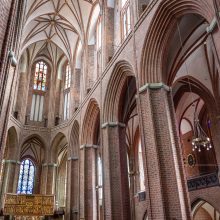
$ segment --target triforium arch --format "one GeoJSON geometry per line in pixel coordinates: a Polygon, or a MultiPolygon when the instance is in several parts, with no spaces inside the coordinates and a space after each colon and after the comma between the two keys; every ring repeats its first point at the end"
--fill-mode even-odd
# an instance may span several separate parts
{"type": "Polygon", "coordinates": [[[79,183],[79,176],[80,178],[79,171],[79,152],[80,148],[79,141],[79,125],[78,121],[74,121],[73,125],[71,130],[69,143],[68,148],[68,152],[67,173],[67,190],[66,205],[67,203],[66,210],[66,214],[65,218],[67,219],[76,220],[79,218],[79,199],[80,191],[79,193],[80,188],[79,183]]]}
{"type": "Polygon", "coordinates": [[[166,53],[166,46],[172,33],[174,27],[176,26],[178,18],[191,13],[203,17],[206,21],[210,23],[215,15],[211,1],[202,0],[200,1],[193,0],[191,1],[181,1],[181,2],[173,0],[162,0],[158,7],[153,19],[150,25],[149,30],[146,36],[144,48],[142,52],[142,56],[140,76],[140,85],[142,86],[147,83],[163,82],[166,83],[166,77],[163,72],[163,60],[166,53]]]}
{"type": "Polygon", "coordinates": [[[98,104],[95,99],[91,99],[87,107],[83,121],[81,131],[81,135],[80,158],[80,172],[83,171],[83,175],[81,175],[80,180],[80,208],[81,212],[80,214],[80,218],[91,219],[98,219],[99,214],[98,209],[99,208],[98,203],[98,195],[96,190],[98,185],[97,180],[97,165],[98,153],[100,149],[100,109],[98,104]]]}

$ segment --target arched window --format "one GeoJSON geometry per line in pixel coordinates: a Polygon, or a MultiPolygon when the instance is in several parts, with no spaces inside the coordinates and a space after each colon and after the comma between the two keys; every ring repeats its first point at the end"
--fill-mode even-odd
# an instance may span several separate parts
{"type": "Polygon", "coordinates": [[[65,70],[65,79],[64,94],[64,120],[70,119],[69,118],[69,114],[70,98],[70,92],[71,76],[71,71],[69,63],[68,63],[65,70]]]}
{"type": "Polygon", "coordinates": [[[32,194],[33,192],[34,183],[35,171],[35,167],[31,160],[27,159],[26,159],[22,161],[20,168],[19,180],[18,183],[17,194],[32,194]]]}
{"type": "Polygon", "coordinates": [[[145,189],[145,181],[144,183],[145,179],[144,174],[143,159],[142,148],[141,143],[141,139],[139,139],[138,148],[138,159],[139,173],[140,189],[142,191],[146,190],[145,189]]]}
{"type": "Polygon", "coordinates": [[[35,69],[34,86],[34,90],[36,90],[45,91],[46,89],[46,83],[47,69],[47,65],[42,61],[41,61],[37,63],[35,69]]]}
{"type": "Polygon", "coordinates": [[[97,45],[97,50],[99,50],[101,48],[102,44],[102,33],[101,22],[101,18],[99,18],[97,24],[97,43],[96,41],[97,45]]]}
{"type": "Polygon", "coordinates": [[[127,37],[131,30],[131,18],[130,5],[130,1],[128,0],[122,0],[121,3],[121,18],[122,34],[122,40],[123,40],[127,37]]]}
{"type": "Polygon", "coordinates": [[[65,89],[69,88],[70,87],[71,79],[71,72],[69,62],[66,67],[65,83],[65,89]]]}
{"type": "Polygon", "coordinates": [[[30,119],[32,121],[41,122],[43,119],[44,101],[44,97],[46,90],[47,73],[48,69],[47,65],[42,61],[41,61],[37,63],[36,62],[34,80],[33,91],[32,102],[31,106],[30,119]]]}
{"type": "Polygon", "coordinates": [[[101,18],[99,18],[97,24],[96,35],[96,39],[97,55],[97,69],[98,75],[97,73],[98,77],[101,73],[102,69],[102,49],[101,51],[102,45],[102,35],[101,18]]]}
{"type": "Polygon", "coordinates": [[[97,163],[98,167],[98,193],[99,201],[99,205],[102,205],[103,194],[102,189],[102,180],[103,182],[102,177],[103,179],[102,172],[102,162],[100,156],[98,156],[98,162],[97,160],[98,164],[97,163]]]}
{"type": "Polygon", "coordinates": [[[102,208],[103,202],[103,174],[102,161],[100,155],[97,158],[97,193],[98,201],[97,199],[98,211],[98,217],[99,215],[98,219],[102,219],[103,211],[103,206],[102,208]]]}

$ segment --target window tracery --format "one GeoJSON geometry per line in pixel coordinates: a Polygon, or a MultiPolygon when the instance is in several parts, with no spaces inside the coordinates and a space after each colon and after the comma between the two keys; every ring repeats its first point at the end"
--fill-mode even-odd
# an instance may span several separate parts
{"type": "Polygon", "coordinates": [[[65,70],[65,78],[64,93],[64,120],[65,120],[69,119],[69,115],[70,111],[69,107],[70,105],[70,91],[69,87],[70,89],[71,79],[71,71],[69,63],[68,63],[65,70]]]}
{"type": "Polygon", "coordinates": [[[130,1],[128,0],[122,0],[121,5],[121,16],[122,32],[122,40],[123,40],[127,37],[131,30],[131,16],[130,5],[130,1]]]}
{"type": "Polygon", "coordinates": [[[19,180],[18,183],[17,194],[31,194],[33,193],[34,183],[35,171],[35,167],[31,160],[27,159],[26,159],[22,161],[20,168],[19,180]]]}
{"type": "Polygon", "coordinates": [[[45,91],[46,89],[46,83],[47,69],[47,65],[42,61],[41,61],[37,63],[35,68],[34,85],[33,87],[35,91],[36,90],[45,91]]]}
{"type": "Polygon", "coordinates": [[[65,83],[65,89],[70,88],[71,78],[71,72],[69,62],[66,67],[65,83]]]}
{"type": "Polygon", "coordinates": [[[102,60],[102,49],[101,51],[102,45],[102,35],[101,18],[99,18],[97,24],[97,31],[96,29],[97,35],[96,33],[97,37],[96,35],[97,41],[96,39],[97,51],[97,68],[98,74],[99,76],[101,72],[102,60]]]}

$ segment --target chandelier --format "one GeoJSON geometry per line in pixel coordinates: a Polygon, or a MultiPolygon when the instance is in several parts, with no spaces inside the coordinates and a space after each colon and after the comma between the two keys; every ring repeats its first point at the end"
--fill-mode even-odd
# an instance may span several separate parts
{"type": "MultiPolygon", "coordinates": [[[[194,134],[192,140],[192,151],[194,151],[198,150],[198,152],[202,152],[200,151],[205,150],[209,151],[212,147],[211,141],[207,134],[205,132],[200,124],[199,119],[196,112],[196,108],[195,106],[194,115],[194,127],[193,132],[194,134]]],[[[186,60],[184,62],[186,71],[188,78],[189,89],[191,94],[192,94],[192,90],[189,75],[189,73],[186,60]]],[[[179,23],[177,20],[177,25],[180,42],[181,46],[181,50],[183,50],[183,41],[181,35],[179,23]]],[[[191,95],[192,100],[193,102],[193,99],[191,95]]]]}
{"type": "Polygon", "coordinates": [[[202,128],[199,122],[198,116],[197,116],[195,112],[194,117],[194,135],[192,141],[192,149],[193,151],[198,150],[198,152],[201,152],[201,150],[205,150],[209,151],[212,147],[211,141],[207,134],[205,132],[202,128]]]}

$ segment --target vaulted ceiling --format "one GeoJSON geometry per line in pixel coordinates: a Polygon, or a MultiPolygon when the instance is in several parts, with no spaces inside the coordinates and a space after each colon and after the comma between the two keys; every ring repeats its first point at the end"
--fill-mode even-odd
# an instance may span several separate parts
{"type": "Polygon", "coordinates": [[[98,8],[99,8],[98,0],[27,0],[26,11],[26,15],[25,22],[22,39],[22,52],[27,48],[34,45],[38,48],[38,51],[43,51],[44,47],[48,47],[51,43],[55,45],[60,48],[69,60],[73,60],[79,43],[84,44],[88,43],[88,39],[90,30],[93,24],[97,19],[93,19],[94,16],[98,18],[99,12],[98,8]]]}

